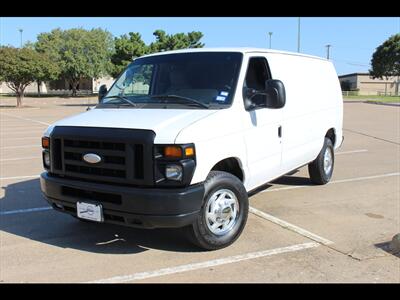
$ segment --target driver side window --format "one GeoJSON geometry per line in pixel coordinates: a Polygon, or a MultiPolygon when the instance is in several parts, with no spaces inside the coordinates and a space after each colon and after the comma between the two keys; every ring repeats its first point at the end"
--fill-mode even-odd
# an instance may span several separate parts
{"type": "MultiPolygon", "coordinates": [[[[263,57],[251,57],[248,66],[244,83],[244,87],[252,89],[259,91],[265,91],[266,87],[265,82],[271,78],[267,65],[267,60],[263,57]]],[[[265,103],[265,95],[254,95],[251,99],[247,99],[257,106],[265,103]]]]}

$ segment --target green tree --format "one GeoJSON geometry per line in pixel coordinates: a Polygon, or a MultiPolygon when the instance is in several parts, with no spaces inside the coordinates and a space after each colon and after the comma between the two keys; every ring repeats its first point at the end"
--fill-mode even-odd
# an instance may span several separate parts
{"type": "Polygon", "coordinates": [[[203,36],[201,32],[194,31],[186,33],[180,33],[168,35],[162,30],[157,30],[152,34],[156,37],[156,41],[150,44],[150,51],[151,53],[163,51],[182,49],[189,48],[200,48],[204,47],[204,44],[200,42],[200,41],[203,36]]]}
{"type": "Polygon", "coordinates": [[[57,29],[53,30],[49,33],[39,33],[35,47],[39,52],[47,54],[48,57],[59,64],[60,68],[60,78],[66,79],[72,88],[72,95],[75,97],[79,81],[84,78],[93,78],[95,79],[110,73],[112,68],[111,57],[114,48],[112,36],[110,32],[99,29],[86,30],[81,28],[65,30],[57,29]]]}
{"type": "Polygon", "coordinates": [[[111,74],[114,78],[118,77],[118,76],[134,58],[142,56],[148,52],[148,48],[142,39],[139,33],[130,32],[128,35],[123,35],[114,39],[115,51],[111,58],[111,60],[113,67],[111,74]]]}
{"type": "Polygon", "coordinates": [[[21,107],[22,105],[24,94],[26,87],[34,81],[39,79],[43,81],[53,79],[58,72],[57,66],[44,55],[30,48],[26,48],[0,47],[0,78],[5,82],[8,87],[16,93],[17,101],[17,107],[21,107]]]}
{"type": "Polygon", "coordinates": [[[114,66],[112,73],[113,78],[118,76],[134,58],[139,57],[146,54],[164,51],[191,48],[200,48],[205,46],[200,41],[203,36],[201,32],[180,33],[169,35],[162,30],[157,30],[152,34],[156,37],[156,41],[147,46],[144,41],[143,41],[140,34],[131,32],[127,35],[123,35],[115,38],[115,51],[111,59],[114,66]]]}
{"type": "Polygon", "coordinates": [[[371,62],[372,69],[370,71],[370,75],[374,78],[379,78],[397,76],[397,81],[396,94],[400,93],[399,92],[399,88],[400,80],[399,82],[400,70],[400,34],[395,34],[388,39],[379,46],[373,54],[371,62]]]}

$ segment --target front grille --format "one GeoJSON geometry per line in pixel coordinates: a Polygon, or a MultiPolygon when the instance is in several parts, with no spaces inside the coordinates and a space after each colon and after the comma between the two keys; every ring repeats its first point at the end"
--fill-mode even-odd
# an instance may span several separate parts
{"type": "Polygon", "coordinates": [[[147,130],[108,128],[74,127],[59,126],[61,127],[55,127],[50,137],[51,143],[50,149],[52,166],[50,171],[55,174],[67,176],[73,178],[80,178],[91,181],[96,181],[112,183],[118,183],[134,185],[149,185],[153,184],[153,165],[152,150],[155,133],[151,131],[147,130]],[[88,153],[92,153],[101,157],[101,162],[94,164],[87,163],[83,160],[83,156],[88,153]]]}

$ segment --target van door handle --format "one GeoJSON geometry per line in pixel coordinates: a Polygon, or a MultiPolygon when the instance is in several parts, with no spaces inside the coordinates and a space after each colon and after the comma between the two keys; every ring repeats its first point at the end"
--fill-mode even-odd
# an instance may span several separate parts
{"type": "Polygon", "coordinates": [[[282,126],[279,126],[278,129],[278,137],[281,138],[282,136],[282,126]]]}

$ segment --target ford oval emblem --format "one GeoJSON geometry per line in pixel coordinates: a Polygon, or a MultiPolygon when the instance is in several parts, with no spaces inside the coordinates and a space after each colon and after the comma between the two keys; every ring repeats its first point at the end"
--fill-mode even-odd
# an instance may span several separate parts
{"type": "Polygon", "coordinates": [[[102,161],[101,157],[99,155],[92,153],[88,153],[84,155],[83,158],[84,161],[91,164],[96,164],[102,161]]]}

